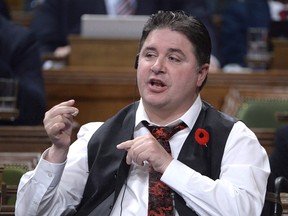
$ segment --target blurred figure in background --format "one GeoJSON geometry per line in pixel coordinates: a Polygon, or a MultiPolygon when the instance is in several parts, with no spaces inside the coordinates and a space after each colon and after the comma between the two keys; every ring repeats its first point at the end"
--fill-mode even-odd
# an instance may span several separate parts
{"type": "MultiPolygon", "coordinates": [[[[71,34],[80,34],[81,15],[86,14],[104,14],[117,15],[117,1],[109,0],[46,0],[36,8],[33,20],[31,26],[32,30],[36,33],[41,45],[41,54],[52,53],[59,57],[66,57],[70,52],[68,37],[71,34]]],[[[197,17],[206,25],[213,40],[213,49],[212,51],[213,55],[217,57],[216,36],[215,37],[214,27],[212,23],[211,10],[206,1],[200,0],[130,0],[132,8],[130,15],[150,15],[157,12],[159,10],[183,10],[192,15],[197,17]]],[[[219,66],[217,58],[213,58],[210,67],[219,66]]]]}
{"type": "Polygon", "coordinates": [[[247,37],[248,29],[252,27],[259,27],[268,29],[269,34],[274,34],[270,30],[271,25],[271,21],[278,21],[282,20],[283,16],[287,16],[286,21],[288,21],[288,9],[287,0],[271,0],[273,1],[265,0],[238,0],[238,2],[230,3],[229,6],[224,9],[222,15],[223,19],[220,36],[220,45],[221,49],[220,54],[220,61],[224,71],[231,72],[240,72],[247,69],[246,55],[247,53],[247,37]],[[285,11],[286,8],[286,14],[283,10],[285,11]]]}
{"type": "Polygon", "coordinates": [[[38,43],[35,36],[31,32],[31,31],[21,26],[17,25],[0,14],[0,78],[9,78],[18,80],[18,92],[17,107],[19,111],[19,117],[13,121],[0,120],[0,125],[35,125],[42,124],[42,122],[46,108],[46,102],[45,98],[40,56],[38,43]]]}
{"type": "Polygon", "coordinates": [[[224,70],[240,70],[244,69],[247,65],[245,59],[247,51],[247,36],[248,28],[253,27],[262,27],[269,28],[270,18],[269,8],[267,0],[247,0],[245,1],[239,1],[231,4],[223,10],[222,15],[223,19],[220,36],[220,57],[221,65],[224,70]]]}

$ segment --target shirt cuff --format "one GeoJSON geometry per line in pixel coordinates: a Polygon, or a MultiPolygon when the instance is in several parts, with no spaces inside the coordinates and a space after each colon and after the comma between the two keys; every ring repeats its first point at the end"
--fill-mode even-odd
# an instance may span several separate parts
{"type": "Polygon", "coordinates": [[[187,182],[191,181],[192,177],[198,173],[186,165],[179,161],[175,159],[173,159],[171,163],[169,165],[166,170],[163,174],[160,180],[162,181],[179,194],[182,194],[185,189],[187,182]],[[177,176],[177,178],[174,177],[177,176]]]}
{"type": "Polygon", "coordinates": [[[51,163],[44,159],[44,158],[47,153],[49,149],[47,149],[42,155],[36,168],[35,169],[34,178],[36,181],[45,185],[48,187],[55,187],[60,181],[64,168],[66,164],[66,161],[62,163],[51,163]]]}

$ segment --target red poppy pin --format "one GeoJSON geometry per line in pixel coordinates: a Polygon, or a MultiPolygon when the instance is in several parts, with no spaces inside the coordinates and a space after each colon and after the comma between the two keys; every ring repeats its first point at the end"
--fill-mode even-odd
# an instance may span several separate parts
{"type": "Polygon", "coordinates": [[[199,145],[205,145],[207,148],[207,144],[209,141],[210,136],[209,134],[206,130],[202,128],[198,128],[195,133],[195,139],[199,145]]]}

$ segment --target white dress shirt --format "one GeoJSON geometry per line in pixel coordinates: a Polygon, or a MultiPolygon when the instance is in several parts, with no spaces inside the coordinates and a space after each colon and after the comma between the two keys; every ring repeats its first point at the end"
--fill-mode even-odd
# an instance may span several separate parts
{"type": "MultiPolygon", "coordinates": [[[[192,128],[200,112],[202,104],[199,96],[191,108],[178,120],[170,124],[175,124],[182,119],[189,127],[175,134],[170,141],[172,155],[174,159],[163,174],[161,180],[171,187],[174,191],[181,195],[185,201],[187,206],[193,209],[200,215],[239,216],[260,215],[263,206],[267,181],[270,171],[268,157],[265,150],[259,143],[254,133],[240,121],[235,123],[227,140],[221,166],[220,178],[215,181],[193,170],[176,159],[185,140],[192,128]]],[[[80,203],[88,175],[87,144],[92,135],[102,123],[96,122],[83,125],[78,134],[78,139],[71,145],[66,163],[60,164],[53,164],[41,158],[35,170],[27,173],[23,176],[19,185],[16,204],[16,216],[30,216],[34,215],[49,216],[69,215],[75,213],[75,207],[80,203]]],[[[120,193],[110,216],[147,216],[148,198],[148,165],[140,166],[132,163],[127,181],[120,193]]],[[[140,136],[149,133],[147,129],[139,123],[143,120],[148,120],[141,101],[136,114],[134,137],[140,136]]]]}

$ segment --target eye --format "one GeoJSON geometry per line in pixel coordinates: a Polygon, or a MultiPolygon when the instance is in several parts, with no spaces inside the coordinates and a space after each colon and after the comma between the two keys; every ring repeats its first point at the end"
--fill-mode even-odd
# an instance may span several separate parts
{"type": "Polygon", "coordinates": [[[177,62],[177,63],[181,61],[182,60],[178,57],[174,56],[169,56],[168,59],[173,62],[177,62]]]}
{"type": "Polygon", "coordinates": [[[146,58],[151,58],[156,57],[156,54],[152,52],[149,52],[145,53],[145,55],[146,58]]]}

